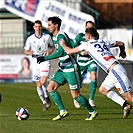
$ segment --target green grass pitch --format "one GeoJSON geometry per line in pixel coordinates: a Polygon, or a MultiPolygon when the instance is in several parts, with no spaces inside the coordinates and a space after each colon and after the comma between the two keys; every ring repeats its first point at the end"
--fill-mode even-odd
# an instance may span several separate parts
{"type": "MultiPolygon", "coordinates": [[[[57,108],[52,101],[52,104],[48,111],[42,111],[42,104],[37,94],[35,85],[36,84],[32,83],[30,84],[0,84],[0,91],[3,97],[2,101],[0,104],[0,133],[133,133],[133,110],[131,110],[131,113],[128,118],[124,119],[122,117],[122,111],[121,107],[107,98],[101,95],[97,89],[96,93],[95,98],[96,109],[98,113],[98,117],[97,117],[92,121],[87,121],[83,120],[87,117],[88,113],[82,106],[80,109],[76,109],[73,104],[73,101],[68,88],[67,84],[59,88],[58,90],[60,93],[65,106],[66,107],[68,112],[69,112],[69,116],[67,118],[57,121],[52,121],[52,118],[56,116],[58,112],[57,108]],[[15,113],[16,111],[19,107],[25,107],[29,110],[30,114],[29,118],[28,119],[24,121],[20,121],[16,119],[15,113]]],[[[81,92],[88,100],[89,95],[89,91],[88,86],[90,85],[83,85],[83,89],[82,87],[81,92]]]]}

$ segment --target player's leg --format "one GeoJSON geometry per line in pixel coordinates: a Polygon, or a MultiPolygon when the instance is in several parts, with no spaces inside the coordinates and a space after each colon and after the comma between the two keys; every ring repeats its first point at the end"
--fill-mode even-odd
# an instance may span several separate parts
{"type": "Polygon", "coordinates": [[[131,91],[129,91],[129,92],[121,94],[124,98],[125,99],[128,101],[133,103],[133,92],[131,91]]]}
{"type": "MultiPolygon", "coordinates": [[[[127,111],[126,116],[126,117],[125,117],[125,113],[124,108],[128,105],[129,105],[125,100],[114,91],[111,90],[111,88],[116,87],[120,94],[121,86],[121,84],[120,86],[117,78],[121,79],[119,75],[113,70],[111,71],[109,73],[103,82],[99,89],[100,93],[106,96],[113,101],[117,103],[122,107],[123,111],[123,117],[125,118],[129,115],[129,113],[131,112],[127,111]]],[[[121,72],[121,69],[120,70],[121,72]]]]}
{"type": "Polygon", "coordinates": [[[133,102],[133,95],[132,88],[132,84],[128,77],[127,78],[127,73],[124,67],[120,64],[118,65],[117,65],[114,67],[112,71],[111,71],[115,78],[116,82],[115,81],[115,86],[116,88],[119,92],[124,98],[126,100],[130,102],[133,102]]]}
{"type": "Polygon", "coordinates": [[[42,88],[44,95],[46,103],[47,108],[49,108],[51,105],[51,101],[50,101],[47,89],[48,84],[47,81],[47,77],[45,76],[41,76],[40,83],[41,81],[42,88]]]}
{"type": "Polygon", "coordinates": [[[84,120],[93,120],[97,115],[97,113],[92,107],[89,103],[87,99],[82,95],[81,96],[80,91],[82,80],[81,76],[79,71],[74,72],[66,73],[65,76],[67,80],[70,90],[71,94],[73,98],[74,99],[81,105],[86,109],[88,110],[89,114],[87,118],[84,120]]]}
{"type": "MultiPolygon", "coordinates": [[[[83,78],[86,73],[88,66],[89,65],[82,66],[79,62],[80,66],[79,67],[80,69],[82,81],[83,81],[83,78]]],[[[74,100],[74,105],[76,108],[80,108],[80,105],[74,98],[73,102],[74,100]]]]}
{"type": "Polygon", "coordinates": [[[42,87],[42,88],[44,95],[46,103],[47,108],[49,108],[51,106],[51,102],[50,101],[47,89],[48,84],[47,80],[49,75],[49,71],[50,67],[49,62],[43,62],[39,65],[40,75],[40,80],[42,87]]]}
{"type": "Polygon", "coordinates": [[[41,85],[40,81],[36,81],[37,91],[38,95],[41,100],[43,104],[43,106],[42,110],[48,110],[48,107],[47,107],[45,98],[43,89],[42,88],[42,83],[41,85]]]}
{"type": "MultiPolygon", "coordinates": [[[[132,88],[132,84],[128,78],[127,75],[127,73],[124,67],[120,64],[118,65],[117,65],[113,68],[112,72],[116,80],[115,85],[116,88],[123,97],[124,99],[128,101],[133,103],[133,95],[132,88]]],[[[132,105],[131,105],[128,103],[127,105],[126,103],[123,109],[123,118],[129,117],[128,116],[130,113],[131,108],[132,110],[132,105]]]]}
{"type": "Polygon", "coordinates": [[[97,66],[95,62],[93,61],[88,65],[88,69],[90,73],[91,82],[90,83],[90,93],[89,102],[91,105],[91,106],[95,107],[94,99],[95,93],[97,86],[97,66]]]}
{"type": "Polygon", "coordinates": [[[122,108],[125,102],[125,100],[114,91],[109,89],[108,90],[106,86],[106,88],[104,87],[105,85],[106,84],[102,85],[101,85],[99,89],[99,92],[103,95],[107,97],[113,101],[118,104],[119,104],[122,108]]]}
{"type": "Polygon", "coordinates": [[[53,121],[58,120],[59,120],[69,115],[65,108],[61,99],[61,97],[57,90],[57,88],[61,85],[63,85],[66,81],[62,73],[62,71],[58,70],[54,75],[48,85],[47,89],[51,97],[51,98],[54,102],[57,107],[58,107],[59,111],[58,115],[51,120],[55,120],[53,121]]]}
{"type": "MultiPolygon", "coordinates": [[[[132,105],[128,103],[124,105],[123,110],[123,118],[127,118],[130,113],[131,108],[132,110],[132,105]]],[[[133,92],[131,91],[126,93],[120,94],[128,101],[133,102],[133,92]]]]}
{"type": "MultiPolygon", "coordinates": [[[[132,85],[130,81],[127,76],[127,73],[124,67],[120,64],[118,65],[116,65],[111,72],[114,76],[115,77],[114,81],[115,79],[115,86],[116,88],[126,101],[132,102],[133,104],[133,98],[132,85]]],[[[130,110],[132,109],[132,104],[131,106],[128,102],[128,104],[124,104],[123,111],[123,118],[129,117],[127,116],[130,114],[130,110]]]]}
{"type": "Polygon", "coordinates": [[[37,93],[43,104],[43,110],[47,110],[46,102],[45,99],[44,94],[41,83],[40,82],[40,70],[38,69],[39,65],[40,64],[34,64],[34,67],[32,69],[32,80],[36,82],[37,93]]]}
{"type": "Polygon", "coordinates": [[[114,91],[108,90],[103,86],[101,85],[99,89],[100,93],[106,96],[113,101],[121,106],[123,110],[123,118],[127,118],[130,113],[130,111],[132,107],[129,103],[128,103],[114,91]]]}

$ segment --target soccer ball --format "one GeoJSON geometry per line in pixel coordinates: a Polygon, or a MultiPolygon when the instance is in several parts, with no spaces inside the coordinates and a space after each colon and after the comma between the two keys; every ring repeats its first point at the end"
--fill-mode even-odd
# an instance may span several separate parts
{"type": "Polygon", "coordinates": [[[29,112],[25,107],[21,107],[17,109],[16,114],[16,118],[19,120],[26,120],[29,116],[29,112]]]}

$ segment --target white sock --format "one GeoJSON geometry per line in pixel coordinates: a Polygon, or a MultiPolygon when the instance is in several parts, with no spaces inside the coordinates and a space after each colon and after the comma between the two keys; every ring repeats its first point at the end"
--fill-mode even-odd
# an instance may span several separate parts
{"type": "Polygon", "coordinates": [[[44,84],[46,85],[42,85],[42,89],[45,97],[46,99],[48,97],[48,93],[47,89],[48,83],[44,84]]]}
{"type": "Polygon", "coordinates": [[[89,114],[93,114],[97,111],[94,110],[93,112],[89,112],[89,114]]]}
{"type": "Polygon", "coordinates": [[[40,98],[43,104],[45,104],[46,103],[44,95],[42,88],[38,88],[37,86],[37,91],[38,95],[40,98]]]}
{"type": "Polygon", "coordinates": [[[60,113],[65,112],[67,110],[65,109],[61,110],[60,109],[60,113]]]}
{"type": "Polygon", "coordinates": [[[122,97],[119,96],[116,92],[112,91],[110,91],[107,95],[108,99],[109,98],[120,105],[122,106],[120,107],[122,107],[125,101],[122,97]]]}

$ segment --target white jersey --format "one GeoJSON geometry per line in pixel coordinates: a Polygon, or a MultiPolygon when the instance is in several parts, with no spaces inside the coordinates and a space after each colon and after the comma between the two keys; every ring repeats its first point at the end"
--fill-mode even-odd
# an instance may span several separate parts
{"type": "Polygon", "coordinates": [[[48,61],[41,62],[43,63],[38,64],[36,58],[41,55],[44,55],[44,52],[50,48],[48,47],[54,46],[53,42],[50,35],[48,34],[43,33],[41,37],[39,38],[34,34],[32,34],[32,35],[28,37],[24,48],[26,50],[33,50],[34,52],[32,56],[32,77],[33,81],[39,81],[41,76],[46,76],[48,77],[49,75],[50,63],[49,59],[48,61]]]}
{"type": "Polygon", "coordinates": [[[116,61],[118,62],[117,58],[116,60],[113,54],[111,53],[110,48],[111,47],[115,46],[116,42],[117,41],[106,41],[106,42],[102,40],[92,40],[82,44],[77,48],[81,51],[83,50],[87,51],[97,64],[108,74],[105,79],[102,84],[107,90],[109,90],[115,86],[116,88],[119,92],[121,94],[131,91],[132,87],[132,85],[130,81],[127,76],[126,70],[125,69],[120,63],[113,67],[113,69],[108,73],[108,70],[112,64],[116,61]]]}
{"type": "Polygon", "coordinates": [[[27,38],[27,39],[24,49],[27,50],[32,50],[35,52],[33,54],[39,55],[43,55],[46,50],[48,50],[49,45],[50,46],[53,46],[53,43],[50,35],[48,34],[43,33],[41,37],[39,38],[34,34],[33,34],[27,38]]]}
{"type": "Polygon", "coordinates": [[[89,54],[100,67],[101,67],[106,73],[107,71],[112,64],[116,61],[117,61],[117,60],[112,53],[111,54],[110,47],[111,47],[115,46],[116,42],[114,41],[106,41],[106,42],[102,40],[94,40],[93,38],[93,40],[86,42],[85,42],[78,46],[78,48],[80,51],[84,50],[88,52],[89,54]]]}

